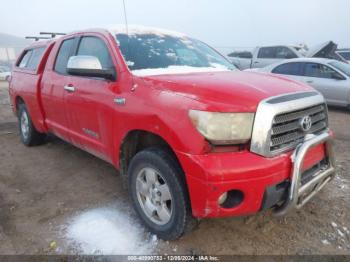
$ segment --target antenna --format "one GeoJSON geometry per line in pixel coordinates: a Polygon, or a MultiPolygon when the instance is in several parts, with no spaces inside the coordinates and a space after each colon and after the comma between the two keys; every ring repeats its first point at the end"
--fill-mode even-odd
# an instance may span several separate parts
{"type": "Polygon", "coordinates": [[[127,18],[126,7],[125,0],[123,0],[124,14],[125,23],[127,36],[129,37],[128,22],[127,18]]]}
{"type": "Polygon", "coordinates": [[[43,35],[51,35],[51,38],[54,38],[58,35],[67,35],[65,33],[55,32],[41,32],[38,34],[43,35]]]}
{"type": "Polygon", "coordinates": [[[38,41],[44,39],[51,39],[51,37],[47,37],[35,36],[26,36],[25,39],[32,39],[36,41],[38,41]]]}

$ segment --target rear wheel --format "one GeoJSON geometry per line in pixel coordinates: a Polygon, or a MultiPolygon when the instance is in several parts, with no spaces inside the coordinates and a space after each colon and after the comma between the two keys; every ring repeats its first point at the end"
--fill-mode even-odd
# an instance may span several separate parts
{"type": "Polygon", "coordinates": [[[44,143],[46,136],[47,135],[38,132],[35,128],[31,120],[30,116],[26,107],[25,104],[20,104],[19,107],[18,116],[19,126],[19,130],[22,143],[26,145],[27,146],[31,146],[38,145],[44,143]]]}
{"type": "Polygon", "coordinates": [[[159,148],[151,148],[140,152],[133,158],[128,169],[129,181],[129,188],[134,207],[142,220],[151,232],[157,235],[164,240],[169,240],[178,238],[190,227],[195,224],[195,220],[191,214],[190,204],[185,184],[181,170],[177,162],[172,158],[170,154],[163,149],[159,148]]]}

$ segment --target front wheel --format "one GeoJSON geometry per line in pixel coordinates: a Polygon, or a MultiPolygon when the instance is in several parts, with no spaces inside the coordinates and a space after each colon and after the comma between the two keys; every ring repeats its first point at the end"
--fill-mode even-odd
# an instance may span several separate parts
{"type": "Polygon", "coordinates": [[[170,240],[179,238],[191,225],[195,224],[194,219],[191,214],[191,210],[189,200],[183,175],[177,161],[167,152],[160,148],[151,148],[140,152],[133,158],[128,169],[129,183],[129,188],[134,207],[142,220],[151,232],[157,235],[164,240],[170,240]]]}
{"type": "Polygon", "coordinates": [[[18,116],[19,126],[19,130],[22,143],[28,146],[38,145],[44,143],[46,135],[38,132],[35,128],[33,124],[25,104],[20,104],[19,107],[18,116]]]}

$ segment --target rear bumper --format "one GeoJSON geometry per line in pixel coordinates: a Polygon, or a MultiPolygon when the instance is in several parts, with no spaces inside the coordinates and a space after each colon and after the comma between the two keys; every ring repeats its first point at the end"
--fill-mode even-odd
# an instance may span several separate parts
{"type": "MultiPolygon", "coordinates": [[[[284,214],[294,207],[299,208],[309,200],[314,194],[299,204],[301,194],[306,192],[303,187],[297,186],[300,181],[303,166],[311,159],[306,153],[318,144],[323,143],[327,144],[327,152],[332,163],[328,169],[317,176],[317,181],[311,180],[313,184],[317,187],[317,193],[331,178],[334,174],[333,156],[331,142],[331,134],[325,133],[322,137],[318,136],[301,144],[294,152],[282,154],[279,156],[271,158],[265,158],[249,151],[226,153],[213,153],[205,155],[193,155],[177,152],[177,155],[184,170],[191,200],[192,212],[195,217],[215,217],[238,216],[256,213],[260,210],[268,208],[283,200],[284,204],[276,212],[279,214],[284,214]],[[242,201],[235,205],[229,208],[224,208],[218,204],[219,197],[224,193],[231,190],[240,191],[243,195],[242,201]],[[277,191],[272,193],[271,188],[278,189],[277,191]]],[[[311,185],[306,187],[310,189],[311,185]]]]}

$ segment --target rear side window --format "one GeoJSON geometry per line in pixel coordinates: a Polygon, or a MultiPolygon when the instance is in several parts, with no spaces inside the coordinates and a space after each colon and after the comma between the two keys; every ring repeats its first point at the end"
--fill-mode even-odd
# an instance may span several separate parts
{"type": "Polygon", "coordinates": [[[55,71],[62,74],[67,74],[67,64],[69,59],[72,55],[72,49],[75,39],[73,38],[65,40],[64,40],[61,45],[58,53],[57,56],[54,68],[55,71]]]}
{"type": "Polygon", "coordinates": [[[301,76],[302,74],[302,63],[287,63],[277,66],[274,70],[273,68],[272,73],[278,74],[291,75],[301,76]]]}
{"type": "Polygon", "coordinates": [[[39,64],[41,60],[43,54],[45,50],[45,47],[39,47],[41,48],[36,48],[32,50],[32,53],[29,61],[26,67],[31,70],[37,70],[39,64]]]}
{"type": "Polygon", "coordinates": [[[80,42],[77,54],[79,56],[93,56],[98,58],[100,62],[103,69],[109,69],[113,68],[113,63],[108,49],[106,45],[103,40],[99,39],[101,38],[86,36],[88,37],[83,37],[80,42]]]}
{"type": "Polygon", "coordinates": [[[26,50],[19,63],[18,62],[18,67],[21,68],[25,68],[27,65],[32,54],[32,50],[26,50]]]}
{"type": "Polygon", "coordinates": [[[35,48],[27,50],[26,50],[19,63],[18,62],[18,66],[19,68],[23,68],[34,71],[38,69],[37,68],[41,60],[43,54],[45,50],[45,47],[37,47],[39,48],[35,48]]]}
{"type": "Polygon", "coordinates": [[[251,59],[252,57],[252,53],[250,52],[234,52],[227,55],[230,57],[235,57],[242,58],[251,59]]]}

